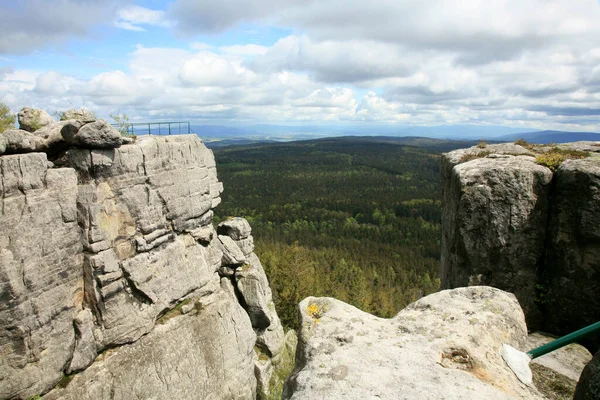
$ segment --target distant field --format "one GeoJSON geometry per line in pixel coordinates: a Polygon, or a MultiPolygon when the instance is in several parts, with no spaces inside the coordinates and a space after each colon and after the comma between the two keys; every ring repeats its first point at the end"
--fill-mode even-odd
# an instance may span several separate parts
{"type": "Polygon", "coordinates": [[[224,184],[223,202],[216,210],[217,221],[228,216],[244,216],[251,222],[257,253],[262,261],[270,281],[279,315],[286,326],[296,327],[296,304],[307,296],[333,296],[379,316],[390,317],[418,297],[439,290],[440,219],[440,153],[473,144],[420,138],[344,137],[308,141],[227,147],[214,149],[220,179],[224,184]]]}

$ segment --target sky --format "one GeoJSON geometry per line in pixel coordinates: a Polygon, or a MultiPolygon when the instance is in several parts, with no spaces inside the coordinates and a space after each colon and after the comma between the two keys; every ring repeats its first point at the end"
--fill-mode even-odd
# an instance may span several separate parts
{"type": "Polygon", "coordinates": [[[0,100],[15,112],[24,106],[42,108],[52,113],[72,108],[88,108],[101,117],[124,112],[134,121],[183,120],[206,124],[396,124],[400,126],[467,125],[523,127],[541,129],[600,131],[600,4],[598,0],[243,0],[204,1],[200,0],[145,1],[79,0],[0,0],[0,100]]]}

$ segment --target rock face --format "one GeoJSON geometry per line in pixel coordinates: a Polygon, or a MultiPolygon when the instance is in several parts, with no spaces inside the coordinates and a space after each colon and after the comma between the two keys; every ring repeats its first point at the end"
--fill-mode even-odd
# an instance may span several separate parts
{"type": "Polygon", "coordinates": [[[24,107],[18,114],[18,121],[20,129],[30,132],[33,132],[48,125],[52,124],[56,121],[44,110],[38,109],[32,109],[28,107],[24,107]]]}
{"type": "MultiPolygon", "coordinates": [[[[213,226],[213,208],[219,204],[222,185],[218,180],[212,152],[194,135],[139,138],[135,143],[113,148],[82,148],[90,143],[74,140],[57,168],[43,152],[0,156],[0,191],[2,195],[0,229],[0,398],[23,399],[46,393],[45,398],[90,399],[173,398],[250,399],[256,397],[257,377],[268,382],[281,363],[285,339],[262,267],[254,252],[247,220],[237,222],[248,228],[233,238],[221,236],[242,259],[241,263],[222,265],[224,247],[213,226]],[[256,370],[259,361],[270,368],[268,373],[256,370]]],[[[60,122],[62,135],[69,126],[79,135],[88,126],[102,131],[105,123],[87,122],[71,120],[60,122]]],[[[262,393],[268,393],[269,387],[261,387],[262,393]]]]}
{"type": "Polygon", "coordinates": [[[2,205],[0,219],[0,321],[0,398],[25,398],[48,389],[61,378],[62,371],[69,363],[75,343],[75,333],[73,327],[73,318],[83,299],[82,247],[79,227],[77,223],[77,176],[73,169],[49,169],[46,155],[42,153],[5,156],[0,158],[2,205]]]}
{"type": "Polygon", "coordinates": [[[600,398],[600,352],[597,352],[593,359],[585,368],[577,385],[574,397],[574,400],[583,400],[596,399],[600,398]]]}
{"type": "Polygon", "coordinates": [[[493,288],[476,286],[444,291],[430,295],[408,306],[392,319],[380,319],[335,299],[309,297],[299,304],[300,328],[296,368],[286,385],[284,398],[295,399],[362,399],[371,398],[394,399],[544,399],[534,388],[523,385],[506,365],[499,354],[502,344],[506,343],[522,349],[528,336],[523,313],[514,295],[493,288]]]}
{"type": "Polygon", "coordinates": [[[600,143],[580,142],[560,146],[564,151],[576,150],[590,152],[591,156],[581,160],[565,160],[555,173],[545,166],[537,164],[534,155],[548,148],[523,147],[515,144],[488,145],[484,148],[475,147],[446,154],[442,156],[442,235],[441,278],[444,289],[470,285],[490,285],[515,293],[525,312],[530,330],[543,330],[560,336],[600,320],[600,301],[597,294],[600,290],[600,210],[598,192],[600,185],[600,143]]]}
{"type": "Polygon", "coordinates": [[[50,392],[44,399],[88,400],[139,399],[191,399],[195,398],[250,399],[254,398],[256,387],[253,368],[254,355],[253,346],[255,335],[248,322],[248,316],[232,296],[223,291],[211,298],[203,298],[201,307],[197,306],[192,312],[169,320],[159,325],[151,332],[138,341],[119,350],[102,356],[90,367],[70,381],[67,387],[50,392]]]}
{"type": "Polygon", "coordinates": [[[56,153],[70,146],[94,149],[107,149],[116,148],[131,141],[129,138],[122,137],[119,132],[104,120],[98,120],[91,114],[83,110],[72,110],[65,112],[61,121],[57,122],[43,110],[30,109],[26,107],[19,112],[19,119],[20,129],[13,129],[5,131],[0,137],[0,154],[13,154],[31,152],[41,152],[56,153]],[[63,119],[67,117],[73,117],[73,119],[63,119]]]}
{"type": "Polygon", "coordinates": [[[295,336],[291,330],[287,337],[276,312],[267,278],[259,259],[253,251],[254,249],[250,226],[245,219],[237,217],[226,220],[219,224],[217,230],[219,234],[218,239],[223,249],[223,267],[219,270],[223,279],[231,280],[231,288],[236,294],[242,305],[247,312],[257,337],[255,349],[258,355],[255,365],[255,369],[258,380],[258,399],[273,398],[275,394],[281,391],[283,382],[282,375],[287,376],[292,368],[295,349],[295,336]]]}

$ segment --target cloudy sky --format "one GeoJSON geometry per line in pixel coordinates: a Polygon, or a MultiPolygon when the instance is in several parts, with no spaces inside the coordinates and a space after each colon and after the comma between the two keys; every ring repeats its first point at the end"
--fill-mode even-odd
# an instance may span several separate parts
{"type": "Polygon", "coordinates": [[[122,111],[139,121],[177,119],[213,124],[269,123],[438,125],[443,124],[498,125],[546,129],[600,131],[600,4],[598,0],[260,0],[175,0],[171,1],[53,0],[0,0],[0,100],[16,111],[25,105],[53,111],[84,106],[102,116],[122,111]]]}

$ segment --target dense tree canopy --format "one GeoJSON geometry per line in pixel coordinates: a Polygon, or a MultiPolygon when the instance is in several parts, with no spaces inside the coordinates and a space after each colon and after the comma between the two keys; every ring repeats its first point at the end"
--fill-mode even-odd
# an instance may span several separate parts
{"type": "Polygon", "coordinates": [[[465,144],[438,141],[372,138],[339,138],[280,144],[229,147],[215,150],[219,176],[225,187],[222,204],[217,209],[216,221],[229,216],[244,216],[251,222],[257,251],[269,278],[280,317],[285,325],[295,328],[298,302],[308,296],[332,296],[379,316],[390,317],[415,299],[439,289],[440,222],[441,218],[439,195],[441,153],[465,144]]]}

